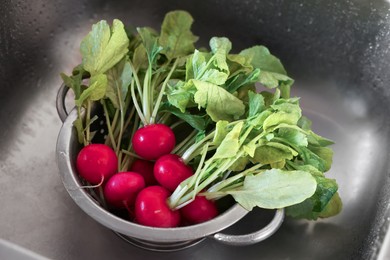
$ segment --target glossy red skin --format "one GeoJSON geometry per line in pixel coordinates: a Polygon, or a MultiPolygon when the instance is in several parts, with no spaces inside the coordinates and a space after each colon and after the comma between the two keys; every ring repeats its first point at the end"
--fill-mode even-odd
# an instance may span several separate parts
{"type": "Polygon", "coordinates": [[[124,208],[128,209],[134,204],[136,196],[145,186],[145,182],[143,177],[139,173],[133,172],[120,172],[110,177],[104,187],[104,197],[109,206],[113,208],[119,209],[124,208]]]}
{"type": "Polygon", "coordinates": [[[171,194],[168,190],[163,187],[159,186],[150,186],[145,188],[139,192],[136,198],[134,210],[135,210],[135,221],[140,224],[147,226],[154,227],[159,227],[163,228],[176,227],[180,224],[180,212],[171,210],[167,203],[167,199],[171,194]]]}
{"type": "Polygon", "coordinates": [[[193,175],[193,171],[191,167],[185,164],[182,158],[175,154],[169,154],[162,156],[155,162],[154,169],[154,176],[158,183],[162,186],[166,188],[170,191],[174,191],[179,184],[184,180],[193,175]]]}
{"type": "Polygon", "coordinates": [[[182,208],[180,210],[182,217],[190,223],[192,224],[196,224],[204,222],[214,218],[218,215],[218,211],[216,206],[214,202],[206,199],[204,196],[196,196],[194,200],[190,203],[182,208]]]}
{"type": "Polygon", "coordinates": [[[158,184],[154,176],[153,170],[154,168],[154,162],[144,160],[140,159],[136,159],[132,164],[130,168],[130,171],[136,172],[140,174],[144,177],[145,183],[146,186],[150,186],[158,184]]]}
{"type": "Polygon", "coordinates": [[[143,158],[147,160],[154,160],[158,159],[162,155],[168,154],[174,149],[176,142],[175,136],[171,128],[163,124],[150,124],[152,125],[147,125],[137,130],[134,135],[132,139],[132,145],[134,150],[136,154],[143,158]]]}
{"type": "Polygon", "coordinates": [[[76,163],[76,167],[79,175],[91,184],[96,185],[104,181],[108,180],[111,176],[117,172],[118,162],[117,156],[113,150],[109,146],[102,144],[89,144],[81,149],[77,156],[76,163]]]}

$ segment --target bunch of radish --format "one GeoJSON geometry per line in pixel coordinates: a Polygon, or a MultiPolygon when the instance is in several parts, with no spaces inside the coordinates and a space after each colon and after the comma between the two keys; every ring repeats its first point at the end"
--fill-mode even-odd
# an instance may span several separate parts
{"type": "MultiPolygon", "coordinates": [[[[166,36],[161,35],[160,39],[174,37],[174,42],[168,43],[162,49],[153,30],[146,27],[140,28],[132,35],[126,34],[123,23],[115,19],[111,28],[104,20],[92,26],[92,30],[81,43],[82,64],[74,68],[71,76],[61,75],[64,81],[74,92],[78,118],[74,123],[79,139],[83,146],[77,157],[76,166],[79,176],[86,182],[84,188],[98,189],[97,198],[103,206],[112,211],[127,210],[129,219],[140,224],[156,227],[175,227],[180,225],[199,223],[210,219],[218,215],[217,207],[213,201],[206,200],[200,196],[194,196],[189,204],[185,206],[172,208],[167,202],[168,198],[181,182],[193,175],[193,169],[176,153],[188,143],[193,142],[193,138],[188,138],[176,145],[176,135],[172,129],[186,123],[169,112],[162,112],[161,108],[166,100],[166,88],[173,75],[184,68],[183,59],[194,50],[193,43],[198,39],[189,31],[193,19],[187,12],[177,11],[168,14],[163,24],[166,36]],[[93,107],[97,104],[103,108],[108,134],[103,142],[97,144],[91,127],[98,117],[93,114],[93,107]],[[185,39],[166,29],[167,26],[172,26],[186,34],[189,39],[185,39]],[[190,40],[185,46],[177,43],[183,40],[190,40]]],[[[194,137],[192,127],[186,127],[189,134],[194,137]]]]}
{"type": "Polygon", "coordinates": [[[118,159],[111,147],[103,144],[90,144],[82,148],[77,157],[76,165],[78,173],[86,181],[102,190],[102,194],[108,209],[126,209],[135,222],[144,225],[155,227],[176,227],[183,224],[194,224],[203,222],[211,219],[218,215],[218,211],[214,202],[208,200],[201,196],[197,196],[191,203],[177,210],[170,209],[167,199],[180,183],[192,175],[194,171],[179,156],[171,153],[175,145],[175,135],[169,127],[159,124],[155,124],[138,129],[132,138],[133,146],[141,150],[134,149],[137,154],[142,154],[142,158],[134,160],[129,171],[117,172],[118,159]]]}
{"type": "Polygon", "coordinates": [[[290,88],[294,80],[288,76],[281,62],[265,46],[257,45],[232,54],[232,44],[227,37],[212,37],[209,42],[210,49],[194,47],[198,37],[191,32],[193,18],[186,11],[171,11],[165,16],[159,32],[149,27],[141,27],[133,31],[115,18],[111,27],[103,20],[93,25],[92,30],[81,42],[82,63],[74,68],[70,76],[61,74],[64,83],[73,90],[78,118],[73,123],[80,143],[83,147],[79,152],[76,163],[77,172],[85,182],[83,188],[88,188],[102,206],[113,212],[126,212],[126,218],[142,225],[164,228],[195,224],[210,220],[222,212],[216,204],[222,197],[229,196],[249,211],[256,206],[269,209],[284,208],[294,216],[301,216],[313,219],[337,214],[341,208],[341,202],[337,193],[337,182],[324,176],[332,162],[331,141],[316,134],[310,129],[311,121],[303,117],[298,98],[290,97],[290,88]],[[103,139],[95,138],[103,126],[107,130],[103,139]],[[92,128],[99,119],[104,119],[97,132],[92,128]],[[95,107],[100,107],[103,112],[96,113],[95,107]],[[258,87],[264,87],[264,91],[258,92],[258,87]]]}

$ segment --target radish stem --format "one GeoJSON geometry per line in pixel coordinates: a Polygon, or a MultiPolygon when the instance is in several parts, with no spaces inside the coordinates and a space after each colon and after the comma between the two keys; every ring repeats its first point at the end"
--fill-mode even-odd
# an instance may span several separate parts
{"type": "Polygon", "coordinates": [[[108,135],[111,141],[112,146],[115,151],[116,149],[116,144],[115,139],[113,135],[113,132],[111,126],[110,119],[108,113],[107,107],[104,99],[102,99],[102,103],[106,120],[106,124],[108,129],[108,135]]]}

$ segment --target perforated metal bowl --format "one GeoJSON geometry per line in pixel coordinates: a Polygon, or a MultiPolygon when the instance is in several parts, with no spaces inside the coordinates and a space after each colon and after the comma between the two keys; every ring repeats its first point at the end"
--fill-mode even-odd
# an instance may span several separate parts
{"type": "MultiPolygon", "coordinates": [[[[260,242],[275,233],[283,222],[284,216],[283,209],[277,210],[274,217],[270,223],[259,231],[244,235],[230,235],[219,232],[232,225],[245,216],[249,212],[237,204],[235,204],[217,217],[209,221],[200,224],[182,227],[172,228],[157,228],[140,225],[123,219],[104,209],[88,190],[80,187],[83,185],[75,169],[75,159],[80,148],[78,141],[76,132],[73,126],[73,122],[77,117],[77,112],[74,108],[68,115],[64,101],[68,88],[63,85],[58,92],[57,101],[57,110],[63,124],[58,137],[57,144],[57,159],[59,170],[63,183],[69,194],[77,205],[95,220],[115,232],[125,240],[137,246],[147,249],[157,251],[170,251],[182,249],[196,244],[208,237],[229,245],[248,245],[260,242]]],[[[100,112],[96,112],[98,116],[100,112]]]]}

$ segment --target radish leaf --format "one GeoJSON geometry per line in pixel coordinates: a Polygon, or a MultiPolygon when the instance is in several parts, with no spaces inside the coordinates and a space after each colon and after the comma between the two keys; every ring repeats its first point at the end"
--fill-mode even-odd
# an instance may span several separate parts
{"type": "Polygon", "coordinates": [[[194,43],[197,41],[198,37],[194,35],[191,30],[193,19],[189,13],[184,11],[176,11],[167,13],[162,24],[161,30],[161,34],[158,40],[159,44],[164,48],[160,51],[170,60],[183,56],[187,55],[195,50],[194,43]]]}
{"type": "Polygon", "coordinates": [[[92,31],[81,41],[80,49],[82,56],[82,64],[85,70],[89,72],[93,75],[105,72],[121,60],[126,54],[128,50],[129,41],[122,22],[114,18],[111,30],[105,19],[92,26],[92,31]]]}
{"type": "Polygon", "coordinates": [[[211,118],[215,122],[222,120],[231,121],[238,118],[244,114],[245,110],[245,106],[242,101],[221,87],[211,83],[194,80],[194,84],[197,89],[197,91],[194,96],[194,101],[201,107],[205,108],[207,113],[211,118]]]}
{"type": "Polygon", "coordinates": [[[255,175],[250,175],[245,178],[243,186],[236,190],[228,191],[227,193],[232,195],[238,203],[248,210],[252,210],[253,207],[257,206],[262,208],[273,209],[282,208],[299,203],[312,196],[316,190],[317,184],[315,180],[310,173],[302,171],[285,171],[277,169],[271,169],[255,175]]]}

